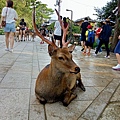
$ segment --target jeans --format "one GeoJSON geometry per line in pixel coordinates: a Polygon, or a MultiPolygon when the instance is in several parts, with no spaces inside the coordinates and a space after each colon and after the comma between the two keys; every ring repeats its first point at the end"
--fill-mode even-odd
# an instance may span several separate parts
{"type": "Polygon", "coordinates": [[[105,44],[105,47],[107,52],[107,56],[111,55],[110,54],[110,51],[108,46],[109,42],[110,41],[100,40],[99,44],[95,52],[95,54],[97,54],[103,44],[105,44]]]}
{"type": "MultiPolygon", "coordinates": [[[[97,47],[97,49],[100,42],[100,40],[98,39],[96,39],[97,47]]],[[[102,48],[100,46],[99,52],[102,52],[102,48]]]]}

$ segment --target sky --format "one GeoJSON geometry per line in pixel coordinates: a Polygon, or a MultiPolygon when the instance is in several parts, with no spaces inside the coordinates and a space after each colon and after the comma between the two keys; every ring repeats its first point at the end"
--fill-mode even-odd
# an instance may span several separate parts
{"type": "MultiPolygon", "coordinates": [[[[95,12],[94,7],[96,7],[101,8],[107,4],[107,2],[109,2],[112,0],[61,0],[60,15],[64,16],[62,17],[67,17],[71,18],[71,13],[70,11],[66,11],[66,9],[68,9],[73,11],[73,18],[72,18],[74,21],[78,19],[83,18],[88,16],[92,19],[96,19],[97,18],[96,15],[92,15],[97,13],[95,12]]],[[[49,5],[46,7],[51,8],[54,10],[55,8],[58,9],[58,6],[55,6],[56,2],[56,0],[39,0],[43,3],[49,5]]],[[[54,15],[50,16],[53,17],[50,19],[57,19],[57,16],[55,12],[54,11],[54,15]]]]}

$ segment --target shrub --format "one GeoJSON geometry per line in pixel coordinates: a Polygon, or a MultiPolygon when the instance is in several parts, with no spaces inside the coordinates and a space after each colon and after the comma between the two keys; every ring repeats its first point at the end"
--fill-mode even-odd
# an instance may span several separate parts
{"type": "Polygon", "coordinates": [[[0,35],[4,35],[4,33],[3,29],[0,29],[0,35]]]}

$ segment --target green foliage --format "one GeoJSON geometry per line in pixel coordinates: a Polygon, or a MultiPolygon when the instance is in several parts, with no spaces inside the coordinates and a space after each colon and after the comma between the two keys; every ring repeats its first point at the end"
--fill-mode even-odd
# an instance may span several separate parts
{"type": "Polygon", "coordinates": [[[4,33],[3,29],[0,29],[0,35],[3,35],[4,33]]]}
{"type": "Polygon", "coordinates": [[[80,27],[78,26],[72,25],[72,29],[73,33],[80,33],[80,27]]]}
{"type": "Polygon", "coordinates": [[[54,26],[55,22],[51,23],[47,28],[49,30],[54,30],[54,26]]]}
{"type": "Polygon", "coordinates": [[[94,10],[98,13],[96,14],[98,17],[98,19],[105,19],[109,17],[110,15],[110,19],[113,21],[117,20],[116,19],[116,16],[113,12],[113,11],[117,6],[117,4],[118,0],[111,0],[110,2],[106,2],[108,3],[103,7],[101,9],[99,8],[94,8],[94,10]]]}
{"type": "MultiPolygon", "coordinates": [[[[50,8],[49,7],[48,9],[46,4],[42,4],[41,1],[33,0],[13,0],[14,4],[14,9],[17,11],[19,19],[18,20],[16,24],[19,25],[20,20],[23,18],[25,19],[25,23],[26,22],[28,27],[31,28],[32,28],[32,9],[35,4],[36,7],[36,23],[38,26],[42,24],[43,22],[47,21],[50,17],[50,15],[52,15],[54,11],[50,8]]],[[[5,0],[1,0],[0,9],[0,15],[2,10],[2,8],[6,5],[5,1],[6,2],[5,0]]]]}

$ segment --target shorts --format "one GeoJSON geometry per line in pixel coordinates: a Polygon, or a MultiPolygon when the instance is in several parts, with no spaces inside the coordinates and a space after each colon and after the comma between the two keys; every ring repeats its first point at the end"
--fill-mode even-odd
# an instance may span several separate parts
{"type": "Polygon", "coordinates": [[[88,48],[88,46],[92,48],[93,47],[93,43],[88,41],[87,40],[85,44],[88,48]]]}
{"type": "Polygon", "coordinates": [[[81,34],[81,41],[86,41],[86,36],[81,34]]]}
{"type": "Polygon", "coordinates": [[[116,53],[120,54],[120,40],[119,40],[115,48],[114,53],[116,53]]]}
{"type": "Polygon", "coordinates": [[[26,29],[24,28],[19,29],[22,30],[22,31],[26,29]]]}
{"type": "Polygon", "coordinates": [[[62,40],[62,36],[54,35],[54,39],[57,40],[62,40]]]}
{"type": "Polygon", "coordinates": [[[4,32],[16,32],[15,23],[13,22],[11,23],[6,23],[6,26],[4,28],[4,32]]]}

